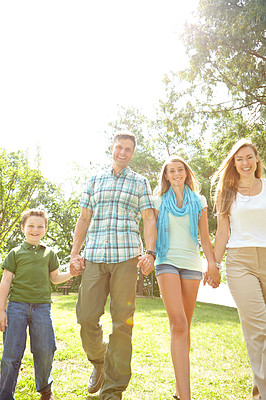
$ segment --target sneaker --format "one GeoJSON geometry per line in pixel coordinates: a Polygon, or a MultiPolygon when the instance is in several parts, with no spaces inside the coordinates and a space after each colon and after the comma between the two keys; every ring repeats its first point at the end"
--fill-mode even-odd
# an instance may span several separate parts
{"type": "Polygon", "coordinates": [[[88,392],[92,394],[97,392],[101,387],[103,381],[104,375],[104,370],[103,366],[96,368],[95,366],[89,378],[87,388],[88,392]]]}
{"type": "Polygon", "coordinates": [[[54,396],[52,391],[47,391],[49,392],[43,392],[42,391],[41,396],[40,400],[54,400],[54,396]]]}

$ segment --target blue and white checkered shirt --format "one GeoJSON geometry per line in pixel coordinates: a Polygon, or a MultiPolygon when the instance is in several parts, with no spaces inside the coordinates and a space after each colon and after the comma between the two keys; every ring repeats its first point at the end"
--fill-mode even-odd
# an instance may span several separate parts
{"type": "Polygon", "coordinates": [[[139,222],[141,218],[141,211],[154,207],[150,185],[147,179],[131,170],[130,167],[125,167],[119,174],[115,175],[112,168],[105,172],[101,172],[89,178],[85,189],[81,197],[80,206],[88,208],[93,212],[92,219],[87,234],[84,256],[87,260],[97,263],[115,263],[122,262],[137,256],[142,253],[142,243],[139,231],[139,222]]]}

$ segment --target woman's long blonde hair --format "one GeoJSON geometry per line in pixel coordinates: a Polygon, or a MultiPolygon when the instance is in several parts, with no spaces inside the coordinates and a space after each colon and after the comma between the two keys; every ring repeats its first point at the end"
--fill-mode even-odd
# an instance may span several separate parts
{"type": "Polygon", "coordinates": [[[238,189],[239,184],[240,176],[236,169],[234,157],[239,150],[244,147],[249,147],[253,150],[256,157],[258,157],[257,167],[255,173],[256,178],[262,178],[262,170],[264,166],[259,158],[258,152],[256,148],[250,139],[243,138],[237,141],[226,158],[222,163],[218,170],[216,171],[211,180],[211,188],[217,183],[217,184],[214,196],[214,205],[216,209],[220,215],[229,215],[231,206],[236,196],[238,189]]]}
{"type": "Polygon", "coordinates": [[[197,180],[193,172],[189,166],[184,160],[184,159],[176,155],[172,155],[165,161],[160,172],[159,181],[158,180],[158,185],[155,189],[155,194],[159,196],[161,196],[168,191],[170,187],[170,183],[166,179],[165,175],[166,173],[167,165],[172,162],[180,162],[183,164],[187,174],[187,176],[185,180],[185,184],[189,186],[192,191],[197,192],[199,191],[199,185],[197,180]]]}

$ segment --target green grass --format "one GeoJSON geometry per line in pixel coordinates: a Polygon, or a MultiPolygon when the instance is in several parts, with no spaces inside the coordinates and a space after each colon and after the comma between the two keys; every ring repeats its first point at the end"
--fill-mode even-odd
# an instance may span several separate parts
{"type": "MultiPolygon", "coordinates": [[[[208,400],[216,399],[227,400],[251,399],[252,377],[237,311],[233,308],[201,303],[197,303],[192,324],[191,367],[191,381],[193,398],[208,400]]],[[[148,400],[171,399],[175,387],[173,370],[169,350],[170,341],[168,319],[161,299],[138,298],[136,303],[135,324],[133,332],[133,344],[132,377],[129,385],[123,396],[124,400],[148,400]]],[[[55,356],[53,371],[55,399],[69,400],[84,399],[94,400],[99,399],[98,395],[87,396],[86,385],[91,368],[82,349],[79,334],[79,327],[76,322],[75,309],[77,295],[66,296],[58,295],[54,297],[52,309],[58,349],[55,356]]],[[[32,400],[39,399],[40,395],[35,391],[33,372],[33,365],[28,342],[20,373],[16,393],[16,400],[32,400]]],[[[107,305],[106,313],[102,318],[106,336],[111,332],[111,321],[107,305]]],[[[0,349],[2,355],[2,343],[0,349]]]]}

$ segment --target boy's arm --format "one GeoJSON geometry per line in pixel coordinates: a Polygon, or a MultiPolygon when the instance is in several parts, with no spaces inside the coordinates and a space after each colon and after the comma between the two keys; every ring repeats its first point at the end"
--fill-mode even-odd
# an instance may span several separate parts
{"type": "Polygon", "coordinates": [[[72,278],[74,276],[69,272],[63,272],[59,273],[59,269],[57,269],[49,273],[50,276],[50,279],[53,284],[58,284],[66,281],[72,278]]]}
{"type": "Polygon", "coordinates": [[[6,309],[6,305],[7,299],[12,281],[13,279],[13,273],[4,269],[2,279],[0,285],[0,330],[4,332],[5,331],[5,327],[8,326],[8,322],[5,310],[6,309]]]}

